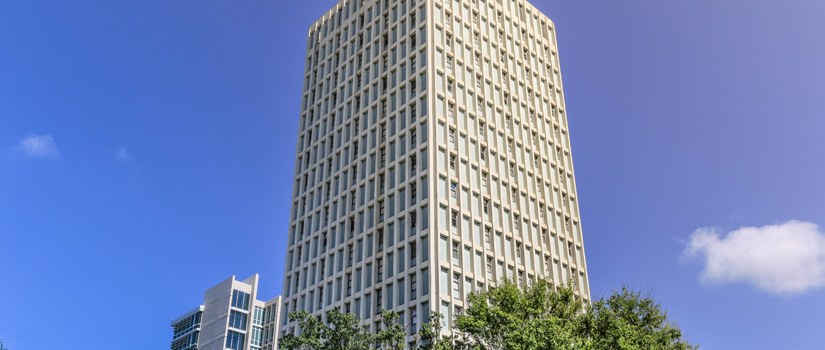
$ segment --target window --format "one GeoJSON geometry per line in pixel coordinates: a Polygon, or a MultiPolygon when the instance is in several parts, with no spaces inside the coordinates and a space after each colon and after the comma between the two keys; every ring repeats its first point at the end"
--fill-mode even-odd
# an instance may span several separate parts
{"type": "Polygon", "coordinates": [[[242,330],[246,330],[246,323],[247,315],[243,313],[236,311],[232,310],[230,313],[229,322],[229,327],[230,327],[242,330]]]}
{"type": "Polygon", "coordinates": [[[243,350],[245,343],[244,338],[244,334],[242,334],[231,330],[227,332],[226,348],[230,349],[239,350],[243,350]]]}
{"type": "MultiPolygon", "coordinates": [[[[377,281],[380,282],[383,280],[383,260],[378,258],[376,267],[377,281]]],[[[380,295],[379,293],[379,297],[380,299],[380,295]]]]}
{"type": "MultiPolygon", "coordinates": [[[[258,327],[253,327],[252,333],[251,342],[253,346],[259,346],[263,343],[262,342],[263,329],[258,327]]],[[[258,348],[253,348],[256,349],[258,348]]]]}
{"type": "Polygon", "coordinates": [[[451,170],[455,170],[456,166],[456,156],[451,154],[449,157],[449,166],[451,170]]]}
{"type": "Polygon", "coordinates": [[[264,323],[264,309],[256,306],[254,309],[254,313],[253,324],[262,326],[264,323]]]}
{"type": "Polygon", "coordinates": [[[382,308],[382,291],[383,290],[380,289],[376,290],[376,314],[378,314],[381,312],[382,308]]]}
{"type": "MultiPolygon", "coordinates": [[[[234,307],[245,310],[248,310],[249,298],[250,294],[237,290],[233,290],[233,293],[231,306],[234,307]]],[[[299,255],[300,257],[300,252],[299,255]]]]}
{"type": "Polygon", "coordinates": [[[452,245],[452,261],[453,265],[458,266],[459,266],[459,243],[457,242],[453,242],[452,245]]]}
{"type": "Polygon", "coordinates": [[[450,188],[450,197],[453,198],[457,198],[457,187],[456,183],[451,183],[450,188]]]}
{"type": "Polygon", "coordinates": [[[410,184],[410,191],[411,199],[411,203],[415,203],[417,199],[417,186],[415,182],[414,182],[410,184]]]}
{"type": "Polygon", "coordinates": [[[417,159],[416,155],[411,155],[410,158],[410,168],[411,174],[415,174],[417,170],[417,159]]]}
{"type": "Polygon", "coordinates": [[[417,247],[415,242],[414,242],[410,244],[410,266],[412,267],[416,265],[417,263],[417,247]]]}
{"type": "Polygon", "coordinates": [[[409,309],[410,318],[409,322],[410,330],[411,334],[414,334],[417,330],[417,311],[415,307],[414,306],[409,309]]]}
{"type": "Polygon", "coordinates": [[[410,275],[410,300],[415,300],[417,297],[417,279],[415,274],[411,274],[413,275],[410,275]]]}
{"type": "MultiPolygon", "coordinates": [[[[417,231],[417,212],[413,211],[409,213],[410,226],[410,230],[411,234],[415,234],[417,231]]],[[[426,206],[421,208],[426,209],[426,206]]]]}
{"type": "Polygon", "coordinates": [[[451,216],[451,226],[455,228],[457,228],[458,218],[458,212],[456,211],[452,211],[451,216]]]}

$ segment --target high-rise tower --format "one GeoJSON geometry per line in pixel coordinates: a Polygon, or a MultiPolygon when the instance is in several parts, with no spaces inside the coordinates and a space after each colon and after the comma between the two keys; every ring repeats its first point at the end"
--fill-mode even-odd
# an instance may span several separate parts
{"type": "Polygon", "coordinates": [[[572,281],[583,300],[590,300],[578,206],[553,22],[524,0],[341,0],[309,28],[284,284],[283,332],[292,330],[285,313],[302,309],[319,315],[335,306],[358,315],[375,329],[380,309],[395,309],[413,333],[433,310],[447,315],[446,324],[465,307],[466,293],[489,287],[506,276],[524,284],[547,276],[560,285],[572,281]]]}

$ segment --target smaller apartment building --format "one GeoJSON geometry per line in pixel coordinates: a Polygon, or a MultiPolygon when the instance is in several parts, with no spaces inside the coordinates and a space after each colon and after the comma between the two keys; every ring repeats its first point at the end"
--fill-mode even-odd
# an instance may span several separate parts
{"type": "Polygon", "coordinates": [[[259,275],[256,274],[240,282],[233,276],[206,291],[203,304],[185,313],[172,321],[173,335],[171,350],[272,350],[277,349],[281,300],[280,296],[265,302],[257,299],[257,291],[259,275]]]}

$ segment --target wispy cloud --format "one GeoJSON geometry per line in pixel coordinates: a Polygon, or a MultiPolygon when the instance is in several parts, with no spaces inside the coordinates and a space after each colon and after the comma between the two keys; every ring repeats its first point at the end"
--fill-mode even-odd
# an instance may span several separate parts
{"type": "Polygon", "coordinates": [[[825,234],[813,223],[797,221],[789,221],[784,223],[759,227],[744,227],[726,234],[721,234],[722,229],[711,227],[697,229],[691,236],[684,253],[687,258],[702,258],[706,266],[701,275],[702,282],[719,284],[745,282],[771,294],[797,294],[825,286],[825,234]]]}
{"type": "Polygon", "coordinates": [[[123,161],[125,162],[130,160],[130,157],[128,153],[125,148],[126,147],[121,146],[116,152],[115,154],[115,158],[119,161],[123,161]]]}
{"type": "Polygon", "coordinates": [[[59,158],[59,153],[55,145],[51,135],[38,135],[32,134],[22,139],[14,149],[17,152],[28,158],[59,158]]]}

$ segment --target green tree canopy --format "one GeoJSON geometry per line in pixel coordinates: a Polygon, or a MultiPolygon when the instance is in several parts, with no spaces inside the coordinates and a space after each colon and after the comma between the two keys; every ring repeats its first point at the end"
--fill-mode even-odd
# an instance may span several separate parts
{"type": "Polygon", "coordinates": [[[377,337],[377,342],[381,344],[383,349],[394,350],[404,350],[406,342],[406,332],[404,327],[399,322],[399,315],[394,311],[384,309],[381,312],[381,316],[384,329],[378,332],[377,337]]]}
{"type": "Polygon", "coordinates": [[[615,291],[610,297],[596,301],[584,318],[586,333],[591,340],[596,349],[624,349],[629,350],[656,349],[679,350],[695,349],[699,346],[694,346],[684,339],[678,326],[667,318],[667,312],[662,310],[660,305],[651,298],[629,290],[624,286],[621,291],[615,291]]]}
{"type": "Polygon", "coordinates": [[[698,349],[684,339],[677,325],[668,320],[666,312],[652,299],[624,288],[620,291],[615,291],[610,297],[596,301],[590,307],[577,298],[570,287],[555,287],[551,282],[541,280],[522,290],[512,281],[505,281],[499,286],[471,294],[468,299],[469,305],[465,314],[457,317],[455,327],[463,336],[464,346],[476,350],[552,350],[573,349],[646,350],[650,349],[677,350],[698,349]]]}
{"type": "MultiPolygon", "coordinates": [[[[466,311],[461,315],[455,315],[454,329],[456,335],[445,336],[442,331],[442,315],[437,313],[431,315],[428,323],[422,324],[412,348],[426,350],[688,350],[699,348],[685,340],[678,326],[667,318],[667,313],[651,298],[624,288],[589,305],[578,298],[570,287],[557,287],[551,281],[541,280],[524,289],[506,279],[501,284],[486,291],[471,293],[468,297],[466,311]]],[[[281,338],[280,347],[285,350],[367,350],[376,344],[386,350],[406,350],[407,329],[400,322],[398,314],[393,311],[381,310],[383,329],[373,336],[354,314],[343,314],[336,308],[327,314],[328,325],[304,311],[290,313],[289,317],[298,323],[300,335],[289,334],[281,338]]]]}
{"type": "Polygon", "coordinates": [[[583,335],[582,311],[583,307],[582,301],[577,301],[571,289],[562,287],[556,290],[551,282],[541,280],[523,290],[510,281],[504,281],[501,285],[482,292],[472,293],[468,298],[469,306],[464,315],[459,315],[455,322],[455,328],[465,336],[466,345],[473,349],[504,350],[575,349],[583,349],[588,342],[583,335]]]}
{"type": "Polygon", "coordinates": [[[417,335],[418,343],[418,348],[422,350],[449,350],[454,349],[454,338],[451,336],[444,336],[442,331],[443,329],[443,315],[437,312],[430,315],[429,322],[423,324],[417,335]]]}
{"type": "Polygon", "coordinates": [[[327,313],[327,324],[305,311],[290,312],[289,318],[297,322],[301,331],[299,335],[289,334],[280,339],[279,348],[286,350],[365,350],[370,349],[376,337],[362,324],[355,314],[345,314],[336,308],[327,313]]]}

